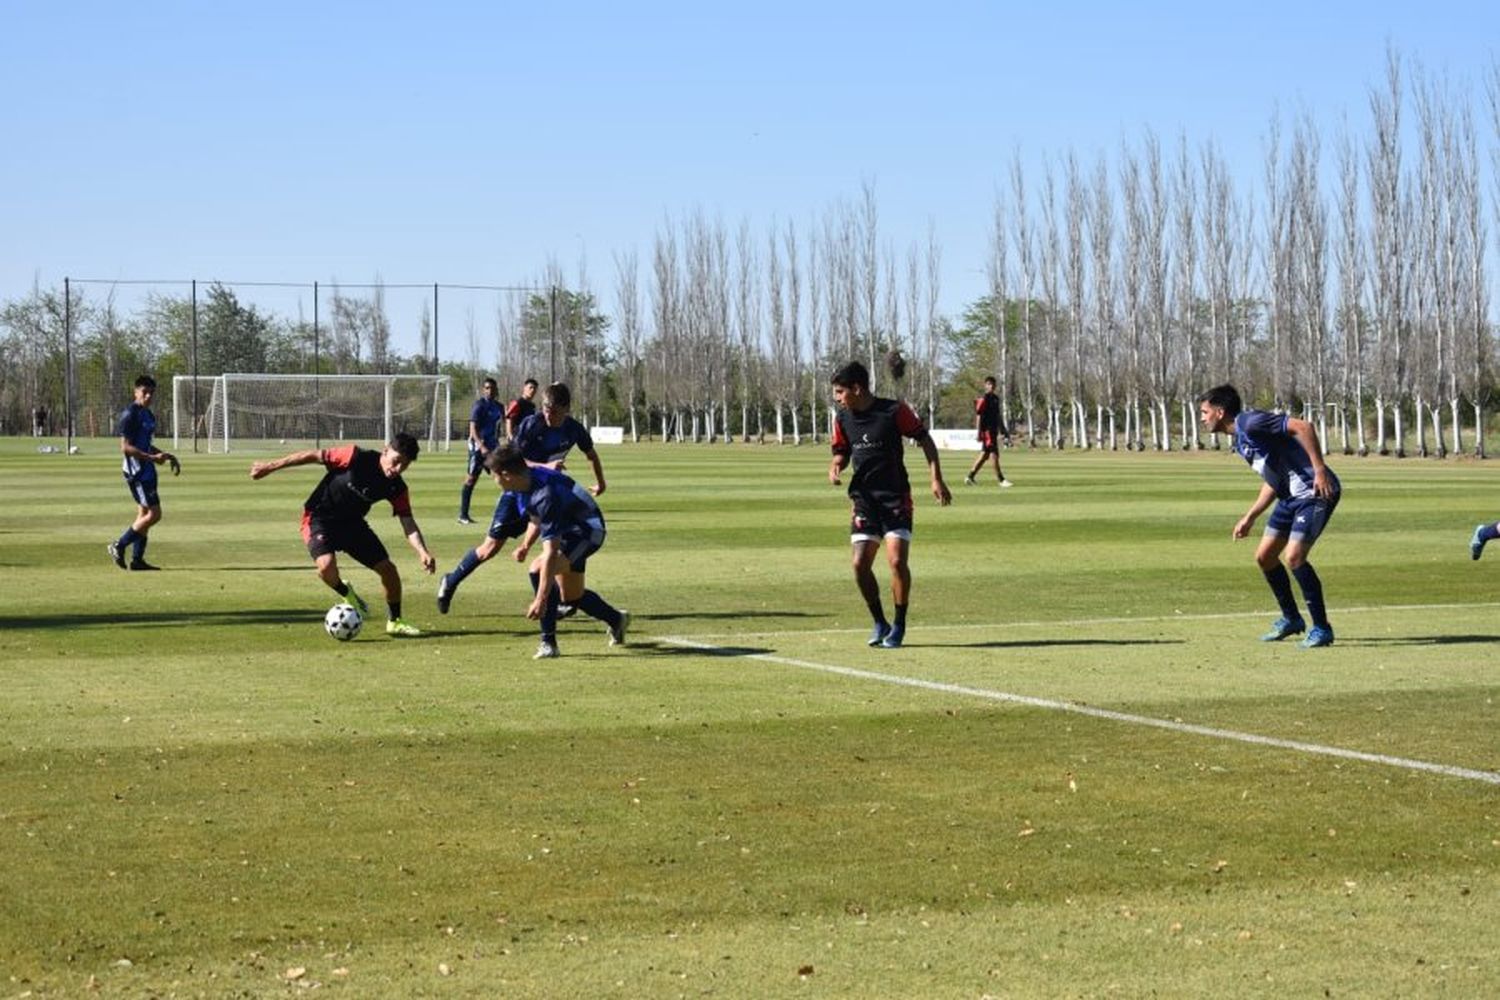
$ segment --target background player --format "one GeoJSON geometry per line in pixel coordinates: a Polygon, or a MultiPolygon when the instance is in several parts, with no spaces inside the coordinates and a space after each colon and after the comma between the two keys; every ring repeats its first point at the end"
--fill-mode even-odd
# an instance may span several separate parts
{"type": "Polygon", "coordinates": [[[475,485],[482,470],[484,457],[498,445],[499,424],[506,412],[498,400],[498,385],[495,379],[486,377],[483,381],[480,396],[473,405],[468,426],[468,460],[466,476],[462,487],[458,523],[473,524],[469,515],[470,503],[475,485]]]}
{"type": "Polygon", "coordinates": [[[592,495],[564,474],[548,468],[531,466],[519,450],[509,445],[492,453],[485,464],[508,497],[514,493],[519,510],[530,520],[522,544],[514,551],[515,560],[522,563],[539,537],[543,550],[529,565],[534,594],[526,616],[540,621],[541,640],[534,658],[541,659],[559,656],[555,627],[561,600],[608,625],[610,645],[624,645],[631,613],[616,609],[595,592],[586,588],[586,561],[605,544],[606,530],[604,518],[592,495]]]}
{"type": "Polygon", "coordinates": [[[567,453],[576,445],[583,453],[593,468],[595,484],[589,491],[596,497],[605,493],[606,485],[601,463],[588,430],[583,424],[570,416],[571,394],[567,384],[559,382],[548,386],[543,395],[542,410],[522,422],[513,441],[529,465],[557,471],[564,470],[567,453]]]}
{"type": "Polygon", "coordinates": [[[847,492],[853,503],[851,530],[854,578],[875,623],[867,645],[896,649],[903,644],[911,584],[908,560],[914,504],[902,455],[902,436],[913,438],[921,448],[929,466],[933,496],[943,505],[951,503],[951,494],[943,479],[937,450],[922,420],[902,401],[876,397],[870,392],[868,370],[858,362],[850,362],[831,377],[833,395],[839,409],[834,423],[832,445],[833,457],[828,474],[830,484],[839,485],[841,473],[853,461],[853,472],[847,492]],[[878,584],[871,567],[882,542],[890,568],[894,621],[886,620],[878,584]]]}
{"type": "Polygon", "coordinates": [[[1288,569],[1301,588],[1313,626],[1301,644],[1308,648],[1332,645],[1335,636],[1327,617],[1321,581],[1306,557],[1334,512],[1342,493],[1339,481],[1325,463],[1315,428],[1307,421],[1268,411],[1244,410],[1237,389],[1227,384],[1208,390],[1198,398],[1201,421],[1207,432],[1233,434],[1233,448],[1265,480],[1255,501],[1233,528],[1234,539],[1246,537],[1259,515],[1276,502],[1255,555],[1282,612],[1262,641],[1278,641],[1307,629],[1292,593],[1288,569]]]}
{"type": "Polygon", "coordinates": [[[513,440],[523,421],[534,413],[536,408],[533,400],[539,386],[535,379],[527,378],[523,384],[521,395],[510,402],[505,412],[506,434],[508,440],[513,440]]]}
{"type": "Polygon", "coordinates": [[[157,465],[167,463],[175,476],[180,472],[180,463],[174,455],[157,449],[153,443],[156,420],[150,406],[157,385],[151,375],[143,374],[135,380],[133,401],[121,412],[118,421],[123,476],[138,509],[134,521],[117,540],[107,545],[107,551],[118,567],[135,571],[153,571],[160,568],[146,562],[144,556],[151,527],[161,520],[162,514],[158,493],[157,465]],[[127,548],[132,553],[128,565],[126,559],[127,548]]]}
{"type": "Polygon", "coordinates": [[[375,501],[388,500],[425,572],[434,573],[437,561],[427,547],[411,509],[407,487],[401,475],[416,459],[420,449],[415,437],[402,432],[378,451],[352,446],[295,452],[278,459],[251,464],[250,478],[258,480],[285,467],[321,463],[327,471],[304,503],[302,534],[321,581],[368,615],[368,605],[347,581],[341,579],[336,553],[342,550],[380,576],[388,609],[387,634],[397,638],[421,636],[421,630],[401,620],[402,584],[399,572],[365,518],[375,501]]]}
{"type": "Polygon", "coordinates": [[[989,376],[984,379],[985,392],[975,400],[975,425],[977,437],[981,446],[981,454],[964,478],[965,485],[976,485],[975,477],[987,459],[991,461],[1000,487],[1009,489],[1013,484],[1004,475],[1001,469],[998,454],[1001,437],[1009,444],[1009,432],[1002,421],[1000,402],[996,392],[996,378],[989,376]]]}

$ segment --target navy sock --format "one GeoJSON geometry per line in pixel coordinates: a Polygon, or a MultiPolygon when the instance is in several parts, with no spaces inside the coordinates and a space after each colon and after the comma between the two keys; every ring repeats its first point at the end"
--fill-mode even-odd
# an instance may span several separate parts
{"type": "Polygon", "coordinates": [[[479,567],[482,563],[475,549],[471,549],[466,552],[457,565],[448,575],[450,590],[457,588],[458,584],[479,567]]]}
{"type": "Polygon", "coordinates": [[[1328,627],[1323,592],[1320,579],[1310,563],[1304,563],[1292,571],[1302,591],[1312,623],[1315,627],[1328,627]]]}
{"type": "MultiPolygon", "coordinates": [[[[556,640],[556,631],[557,611],[559,600],[557,586],[549,584],[549,588],[540,621],[541,633],[541,640],[555,644],[556,640]]],[[[535,572],[529,572],[529,577],[533,584],[534,592],[541,583],[540,575],[535,572]]]]}
{"type": "Polygon", "coordinates": [[[1480,530],[1479,535],[1481,541],[1487,543],[1500,537],[1500,530],[1497,530],[1497,524],[1492,523],[1484,525],[1480,530]]]}
{"type": "Polygon", "coordinates": [[[594,591],[585,589],[581,597],[577,599],[574,603],[577,608],[592,617],[614,627],[619,624],[620,615],[618,611],[594,591]]]}
{"type": "Polygon", "coordinates": [[[117,541],[116,546],[119,551],[123,554],[126,550],[132,546],[136,539],[140,537],[133,527],[127,528],[117,541]]]}
{"type": "Polygon", "coordinates": [[[133,545],[133,561],[139,562],[143,560],[144,554],[149,538],[145,535],[137,533],[133,545]]]}
{"type": "Polygon", "coordinates": [[[1284,565],[1278,562],[1274,569],[1264,572],[1267,582],[1273,593],[1283,616],[1290,619],[1296,619],[1300,617],[1291,587],[1291,580],[1287,570],[1284,565]]]}
{"type": "Polygon", "coordinates": [[[893,626],[900,628],[904,628],[906,621],[907,609],[907,605],[897,603],[894,607],[894,615],[893,626]]]}
{"type": "Polygon", "coordinates": [[[466,484],[462,487],[460,509],[459,516],[467,518],[470,512],[470,505],[475,486],[471,484],[466,484]]]}

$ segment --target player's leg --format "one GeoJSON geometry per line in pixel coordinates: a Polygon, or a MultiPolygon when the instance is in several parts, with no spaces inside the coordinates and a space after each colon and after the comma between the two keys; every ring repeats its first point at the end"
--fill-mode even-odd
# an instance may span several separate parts
{"type": "Polygon", "coordinates": [[[999,444],[996,443],[991,453],[991,460],[997,481],[1000,487],[1007,488],[1012,485],[1011,481],[1004,475],[999,459],[999,444]]]}
{"type": "Polygon", "coordinates": [[[586,560],[601,548],[604,540],[602,522],[597,530],[582,532],[564,541],[564,551],[569,560],[569,569],[558,580],[561,597],[559,608],[568,605],[605,624],[609,630],[609,645],[624,645],[630,621],[630,611],[616,608],[596,592],[586,587],[586,560]]]}
{"type": "Polygon", "coordinates": [[[1487,543],[1500,537],[1500,523],[1488,522],[1476,526],[1469,542],[1469,551],[1473,560],[1478,560],[1481,556],[1484,548],[1487,543]]]}
{"type": "Polygon", "coordinates": [[[884,539],[884,546],[891,577],[891,587],[894,609],[891,630],[882,642],[883,648],[897,648],[903,643],[911,585],[909,562],[910,532],[898,530],[888,532],[884,539]]]}
{"type": "Polygon", "coordinates": [[[560,655],[556,636],[557,610],[560,599],[557,580],[553,578],[544,579],[542,574],[546,564],[544,556],[538,555],[529,566],[529,576],[533,586],[533,594],[539,594],[543,592],[541,588],[546,587],[546,596],[539,622],[540,640],[534,659],[554,658],[560,655]]]}
{"type": "Polygon", "coordinates": [[[337,558],[337,552],[341,546],[340,538],[335,526],[311,520],[305,512],[300,530],[309,554],[314,561],[315,571],[322,582],[359,611],[363,617],[369,614],[368,604],[347,581],[343,580],[337,558]]]}
{"type": "Polygon", "coordinates": [[[891,626],[885,615],[878,583],[872,569],[874,560],[879,550],[879,543],[876,538],[857,535],[851,541],[851,563],[857,587],[866,604],[874,624],[867,645],[876,646],[889,634],[891,626]]]}
{"type": "Polygon", "coordinates": [[[1294,531],[1290,536],[1284,553],[1286,564],[1302,592],[1312,627],[1301,645],[1310,648],[1332,645],[1334,639],[1333,629],[1328,619],[1321,580],[1308,559],[1312,547],[1320,536],[1338,502],[1336,497],[1331,501],[1316,499],[1301,503],[1294,531]]]}
{"type": "Polygon", "coordinates": [[[132,546],[131,570],[154,570],[158,568],[146,562],[144,556],[149,540],[149,530],[162,519],[162,509],[153,492],[152,503],[140,508],[136,519],[132,526],[136,536],[132,546]]]}
{"type": "Polygon", "coordinates": [[[454,569],[440,578],[437,594],[437,605],[440,613],[447,614],[453,597],[461,582],[497,553],[501,544],[498,539],[488,535],[481,543],[464,554],[454,569]]]}
{"type": "Polygon", "coordinates": [[[1255,558],[1278,604],[1280,616],[1272,625],[1271,630],[1261,637],[1263,641],[1277,641],[1305,631],[1306,625],[1297,607],[1291,584],[1291,577],[1280,557],[1288,542],[1288,532],[1292,518],[1289,510],[1279,502],[1271,515],[1256,551],[1255,558]]]}

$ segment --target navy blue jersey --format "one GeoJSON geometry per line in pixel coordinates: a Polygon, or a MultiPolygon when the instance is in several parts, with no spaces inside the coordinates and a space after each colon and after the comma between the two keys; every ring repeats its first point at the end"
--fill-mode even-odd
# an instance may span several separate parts
{"type": "MultiPolygon", "coordinates": [[[[1288,415],[1258,410],[1245,410],[1235,418],[1234,448],[1274,491],[1277,498],[1284,501],[1306,499],[1315,496],[1313,466],[1302,444],[1288,432],[1288,415]]],[[[1340,490],[1339,480],[1329,467],[1327,474],[1335,492],[1340,490]]]]}
{"type": "Polygon", "coordinates": [[[595,526],[602,528],[603,518],[597,503],[587,490],[563,473],[544,468],[531,468],[531,490],[520,497],[520,507],[524,514],[539,525],[541,540],[555,539],[580,528],[595,526]]]}
{"type": "Polygon", "coordinates": [[[496,505],[487,537],[500,541],[523,535],[528,521],[526,507],[528,495],[513,491],[505,491],[501,495],[496,505]]]}
{"type": "MultiPolygon", "coordinates": [[[[149,408],[133,401],[121,413],[118,420],[118,435],[132,446],[148,454],[154,452],[153,439],[157,419],[149,408]]],[[[122,471],[126,478],[148,480],[156,478],[156,464],[126,453],[123,457],[122,471]]]]}
{"type": "MultiPolygon", "coordinates": [[[[504,408],[499,402],[481,396],[475,402],[471,411],[470,420],[486,449],[493,450],[498,446],[498,426],[505,413],[504,408]]],[[[471,438],[470,443],[471,451],[475,446],[471,438]]]]}
{"type": "Polygon", "coordinates": [[[538,413],[527,417],[518,428],[514,441],[528,462],[548,463],[564,459],[574,445],[587,454],[595,449],[592,439],[585,425],[570,416],[564,418],[560,426],[553,428],[548,425],[543,414],[538,413]]]}

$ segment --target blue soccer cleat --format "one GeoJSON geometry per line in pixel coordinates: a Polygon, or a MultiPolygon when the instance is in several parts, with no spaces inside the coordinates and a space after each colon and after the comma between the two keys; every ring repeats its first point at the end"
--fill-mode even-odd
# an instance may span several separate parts
{"type": "Polygon", "coordinates": [[[1315,648],[1329,646],[1334,643],[1334,633],[1331,626],[1314,626],[1308,633],[1300,645],[1304,648],[1315,648]]]}
{"type": "Polygon", "coordinates": [[[893,625],[884,637],[879,646],[885,649],[896,649],[901,647],[903,643],[905,629],[904,625],[893,625]]]}
{"type": "Polygon", "coordinates": [[[1486,542],[1482,534],[1487,525],[1481,524],[1476,526],[1469,542],[1469,548],[1472,560],[1476,560],[1480,559],[1486,542]]]}
{"type": "Polygon", "coordinates": [[[436,596],[436,603],[440,614],[448,614],[454,591],[449,576],[445,574],[440,580],[436,596]]]}
{"type": "Polygon", "coordinates": [[[1261,641],[1267,642],[1280,641],[1291,636],[1302,633],[1306,630],[1305,621],[1300,617],[1292,617],[1282,616],[1273,623],[1270,630],[1260,637],[1261,641]]]}
{"type": "Polygon", "coordinates": [[[889,623],[881,621],[875,624],[866,645],[872,647],[876,647],[880,646],[891,632],[892,627],[889,623]]]}

